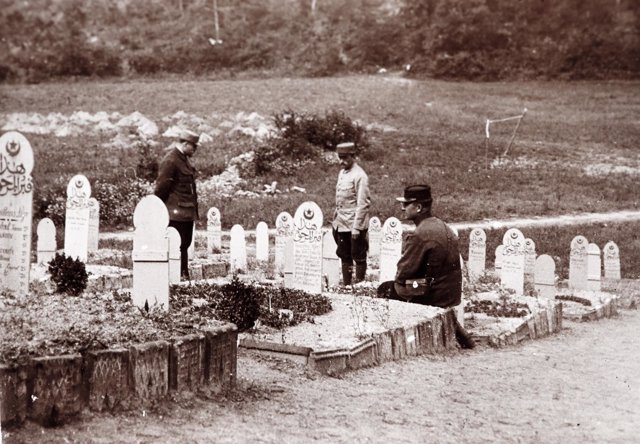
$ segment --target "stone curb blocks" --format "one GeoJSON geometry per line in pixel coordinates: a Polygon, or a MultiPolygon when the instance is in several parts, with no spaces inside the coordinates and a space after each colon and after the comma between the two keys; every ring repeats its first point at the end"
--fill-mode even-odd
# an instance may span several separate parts
{"type": "Polygon", "coordinates": [[[349,350],[345,349],[337,349],[333,350],[329,350],[325,351],[313,352],[310,355],[310,359],[311,367],[322,374],[333,375],[337,375],[343,373],[347,368],[347,362],[349,358],[349,350]]]}
{"type": "Polygon", "coordinates": [[[99,412],[107,410],[111,411],[116,407],[125,402],[128,398],[130,393],[129,380],[129,353],[127,349],[109,349],[89,352],[85,359],[85,377],[88,382],[88,404],[90,409],[99,412]]]}
{"type": "Polygon", "coordinates": [[[617,308],[619,297],[614,295],[603,302],[593,307],[592,309],[585,313],[579,314],[564,313],[564,318],[567,319],[582,322],[586,322],[593,321],[605,318],[610,318],[618,313],[617,308]]]}
{"type": "Polygon", "coordinates": [[[171,345],[169,351],[169,374],[170,378],[169,383],[170,390],[192,390],[203,385],[205,376],[205,334],[193,334],[185,336],[171,339],[171,345]]]}
{"type": "Polygon", "coordinates": [[[129,381],[132,391],[136,398],[142,401],[153,400],[163,397],[168,393],[169,381],[169,343],[166,341],[155,341],[129,347],[130,364],[129,381]]]}
{"type": "Polygon", "coordinates": [[[205,354],[204,361],[205,363],[204,380],[206,384],[215,384],[221,387],[234,387],[237,381],[237,353],[238,337],[237,326],[230,324],[222,328],[205,330],[205,354]]]}
{"type": "Polygon", "coordinates": [[[84,405],[83,380],[83,363],[82,356],[78,354],[50,357],[34,358],[29,369],[31,374],[27,384],[27,417],[45,426],[51,426],[59,424],[66,418],[78,414],[84,405]]]}
{"type": "Polygon", "coordinates": [[[13,367],[5,365],[0,365],[0,391],[1,397],[0,401],[1,423],[4,424],[21,423],[26,419],[28,398],[27,391],[27,384],[28,376],[26,367],[13,367]]]}
{"type": "Polygon", "coordinates": [[[376,342],[373,338],[369,338],[350,350],[347,361],[347,368],[353,370],[360,368],[372,366],[376,364],[377,360],[377,352],[376,348],[377,346],[376,342]]]}

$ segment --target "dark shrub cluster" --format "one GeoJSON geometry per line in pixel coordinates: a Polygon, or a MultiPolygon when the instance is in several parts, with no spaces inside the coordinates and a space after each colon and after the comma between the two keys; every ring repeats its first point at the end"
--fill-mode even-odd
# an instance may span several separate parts
{"type": "Polygon", "coordinates": [[[68,257],[63,253],[62,254],[56,253],[55,257],[48,263],[48,270],[51,275],[51,279],[55,284],[57,293],[65,293],[69,295],[76,296],[80,294],[86,289],[88,278],[85,265],[81,260],[68,257]]]}

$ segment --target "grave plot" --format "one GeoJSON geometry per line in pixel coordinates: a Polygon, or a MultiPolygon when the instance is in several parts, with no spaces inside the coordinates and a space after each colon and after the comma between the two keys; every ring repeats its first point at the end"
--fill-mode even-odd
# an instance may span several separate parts
{"type": "Polygon", "coordinates": [[[583,290],[567,288],[558,288],[555,299],[563,304],[563,318],[575,321],[591,321],[614,316],[617,313],[619,296],[611,292],[583,290]]]}

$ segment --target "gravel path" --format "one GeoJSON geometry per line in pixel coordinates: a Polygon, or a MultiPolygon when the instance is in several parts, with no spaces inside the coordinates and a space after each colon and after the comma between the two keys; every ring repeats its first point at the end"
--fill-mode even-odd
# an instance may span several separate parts
{"type": "Polygon", "coordinates": [[[457,353],[444,357],[419,357],[349,373],[340,379],[319,376],[296,364],[243,352],[239,356],[239,389],[222,401],[196,397],[183,397],[156,407],[150,412],[137,411],[115,415],[87,415],[83,420],[57,429],[44,429],[32,424],[4,437],[6,443],[22,442],[153,443],[157,442],[222,443],[358,442],[455,443],[503,442],[508,443],[637,443],[640,417],[640,311],[624,310],[616,318],[588,323],[566,323],[562,332],[554,336],[504,349],[479,349],[457,353]]]}

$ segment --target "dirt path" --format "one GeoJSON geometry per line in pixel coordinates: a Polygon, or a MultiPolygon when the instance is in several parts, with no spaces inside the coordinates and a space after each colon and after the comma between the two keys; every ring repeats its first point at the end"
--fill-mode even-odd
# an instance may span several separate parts
{"type": "Polygon", "coordinates": [[[589,323],[566,323],[562,332],[552,337],[501,350],[483,349],[435,358],[420,357],[353,372],[339,379],[316,375],[295,364],[243,352],[239,356],[239,388],[224,401],[192,397],[161,405],[148,412],[137,411],[116,415],[95,415],[57,429],[43,429],[32,424],[5,437],[5,443],[60,442],[131,443],[180,442],[198,443],[365,442],[408,442],[469,443],[487,442],[528,443],[637,443],[640,417],[640,311],[625,311],[616,318],[589,323]]]}

